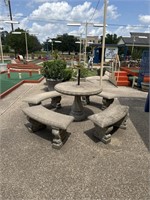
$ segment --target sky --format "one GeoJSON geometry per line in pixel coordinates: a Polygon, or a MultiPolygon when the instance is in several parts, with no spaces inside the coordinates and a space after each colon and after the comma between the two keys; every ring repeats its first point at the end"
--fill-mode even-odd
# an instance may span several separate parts
{"type": "MultiPolygon", "coordinates": [[[[82,37],[85,37],[85,25],[87,22],[87,35],[98,36],[100,37],[103,33],[103,27],[94,27],[93,24],[98,23],[103,24],[104,12],[104,0],[66,0],[60,1],[62,0],[10,0],[13,19],[14,20],[19,22],[19,24],[14,24],[14,29],[19,28],[26,30],[28,30],[30,34],[35,34],[41,43],[47,40],[47,38],[54,38],[65,33],[77,36],[82,34],[82,37]],[[81,26],[68,26],[67,23],[80,22],[81,26]]],[[[117,36],[130,36],[130,32],[150,32],[150,0],[107,0],[107,14],[106,21],[107,25],[106,29],[106,33],[113,34],[117,34],[117,36]]],[[[0,0],[0,27],[9,32],[11,31],[11,25],[3,22],[6,20],[10,20],[9,8],[6,4],[7,0],[0,0]]]]}

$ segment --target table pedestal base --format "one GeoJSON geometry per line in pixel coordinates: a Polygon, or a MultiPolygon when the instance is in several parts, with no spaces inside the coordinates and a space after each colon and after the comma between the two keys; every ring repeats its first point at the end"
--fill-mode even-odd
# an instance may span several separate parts
{"type": "Polygon", "coordinates": [[[81,121],[85,119],[87,117],[85,115],[83,106],[81,100],[81,96],[75,96],[73,104],[71,108],[70,116],[71,115],[76,119],[73,121],[81,121]]]}

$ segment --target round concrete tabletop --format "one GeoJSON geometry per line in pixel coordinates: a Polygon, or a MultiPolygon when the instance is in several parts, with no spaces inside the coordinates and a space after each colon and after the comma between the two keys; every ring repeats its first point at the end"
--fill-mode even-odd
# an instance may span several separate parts
{"type": "Polygon", "coordinates": [[[74,81],[75,82],[63,82],[56,85],[55,86],[55,90],[63,94],[74,96],[88,96],[95,95],[101,92],[102,92],[102,88],[101,87],[97,85],[98,86],[94,86],[96,85],[90,82],[80,82],[80,85],[76,84],[78,83],[74,81]]]}

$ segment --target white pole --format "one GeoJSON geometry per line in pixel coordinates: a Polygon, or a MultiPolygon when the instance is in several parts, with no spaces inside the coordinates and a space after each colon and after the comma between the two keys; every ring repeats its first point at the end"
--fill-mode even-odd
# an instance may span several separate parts
{"type": "Polygon", "coordinates": [[[27,36],[27,32],[25,30],[25,38],[26,50],[26,60],[28,60],[28,49],[27,36]]]}
{"type": "Polygon", "coordinates": [[[4,63],[3,54],[3,50],[1,37],[1,32],[0,34],[0,47],[1,55],[1,59],[2,63],[4,63]]]}
{"type": "Polygon", "coordinates": [[[133,41],[131,53],[132,58],[133,60],[133,54],[132,56],[134,48],[135,36],[133,36],[133,41]]]}
{"type": "Polygon", "coordinates": [[[81,62],[81,51],[82,39],[81,40],[82,36],[82,32],[80,35],[80,47],[79,60],[79,65],[81,62]]]}
{"type": "Polygon", "coordinates": [[[52,55],[53,53],[53,40],[51,44],[52,46],[52,55]]]}
{"type": "Polygon", "coordinates": [[[84,62],[85,66],[86,64],[86,57],[87,51],[86,53],[87,43],[87,29],[88,23],[86,21],[85,28],[85,49],[84,62]]]}
{"type": "Polygon", "coordinates": [[[103,34],[102,47],[101,62],[101,68],[100,72],[101,70],[100,77],[100,84],[102,87],[102,82],[103,70],[104,56],[105,42],[106,28],[106,23],[107,9],[107,0],[104,0],[104,12],[103,27],[103,34]]]}

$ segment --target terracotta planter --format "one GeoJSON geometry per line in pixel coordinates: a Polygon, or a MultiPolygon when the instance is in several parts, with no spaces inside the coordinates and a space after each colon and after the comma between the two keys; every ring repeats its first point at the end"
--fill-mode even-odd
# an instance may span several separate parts
{"type": "Polygon", "coordinates": [[[48,85],[48,90],[50,91],[54,90],[55,85],[63,81],[59,80],[49,79],[46,79],[47,87],[48,85]]]}

